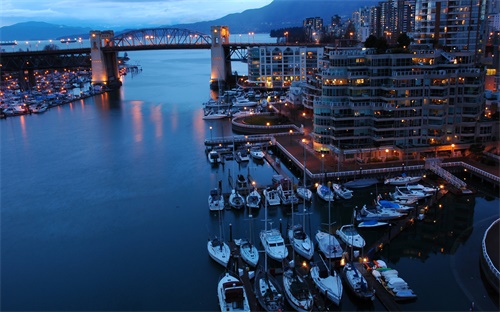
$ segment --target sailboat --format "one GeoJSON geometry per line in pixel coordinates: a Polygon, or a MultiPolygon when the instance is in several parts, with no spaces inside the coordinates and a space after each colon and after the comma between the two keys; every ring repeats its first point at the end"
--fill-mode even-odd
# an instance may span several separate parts
{"type": "Polygon", "coordinates": [[[330,203],[329,201],[328,210],[328,233],[320,230],[316,233],[315,238],[318,244],[320,250],[327,259],[338,258],[342,257],[343,249],[340,244],[336,237],[331,233],[331,210],[330,203]]]}
{"type": "MultiPolygon", "coordinates": [[[[284,311],[284,301],[283,292],[281,287],[276,278],[268,272],[267,263],[267,255],[264,255],[264,270],[260,265],[255,276],[254,286],[254,290],[257,300],[262,308],[266,311],[284,311]]],[[[266,206],[265,204],[267,214],[267,203],[266,206]]],[[[267,225],[267,219],[266,222],[267,225]]]]}
{"type": "Polygon", "coordinates": [[[252,242],[252,218],[253,218],[251,214],[248,215],[249,221],[249,239],[242,239],[239,241],[240,249],[240,254],[243,260],[252,267],[256,267],[259,261],[259,252],[256,247],[252,242]]]}
{"type": "Polygon", "coordinates": [[[222,212],[218,211],[219,223],[219,231],[220,239],[217,237],[208,240],[207,246],[208,252],[211,258],[224,267],[227,267],[230,258],[231,252],[228,244],[223,241],[222,232],[222,228],[221,213],[222,212]]]}
{"type": "Polygon", "coordinates": [[[313,257],[314,253],[314,245],[310,238],[307,234],[304,229],[306,212],[304,207],[303,220],[302,224],[293,224],[293,204],[292,207],[292,226],[288,230],[288,237],[294,251],[303,257],[309,260],[313,257]]]}
{"type": "MultiPolygon", "coordinates": [[[[238,209],[242,209],[245,205],[245,198],[240,194],[239,193],[236,187],[232,178],[231,174],[229,172],[229,182],[232,186],[233,187],[229,196],[229,203],[232,208],[238,209]]],[[[233,154],[234,152],[234,137],[233,139],[233,154]]],[[[234,162],[233,164],[233,170],[234,168],[234,162]]]]}
{"type": "Polygon", "coordinates": [[[246,199],[246,203],[247,207],[252,208],[260,208],[261,196],[257,189],[255,188],[247,195],[246,199]]]}
{"type": "Polygon", "coordinates": [[[328,210],[328,233],[319,231],[316,235],[316,239],[323,254],[329,258],[329,266],[327,267],[320,253],[321,262],[314,264],[311,268],[311,277],[316,286],[321,292],[326,294],[327,298],[339,306],[342,297],[343,289],[341,280],[336,271],[332,270],[331,259],[338,257],[339,251],[342,256],[342,250],[336,238],[331,233],[331,211],[330,203],[329,201],[328,210]]]}
{"type": "Polygon", "coordinates": [[[302,185],[298,186],[296,192],[297,192],[297,196],[301,198],[306,201],[311,201],[312,199],[312,192],[306,185],[306,156],[305,147],[304,150],[304,172],[302,185]]]}
{"type": "Polygon", "coordinates": [[[314,300],[310,290],[305,281],[295,270],[294,265],[294,260],[292,260],[289,267],[284,271],[283,276],[283,283],[285,296],[289,304],[297,311],[312,311],[314,300]]]}

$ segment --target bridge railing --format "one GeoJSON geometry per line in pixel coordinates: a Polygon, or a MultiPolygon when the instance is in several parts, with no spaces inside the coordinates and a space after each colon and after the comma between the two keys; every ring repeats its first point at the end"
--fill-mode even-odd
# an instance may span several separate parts
{"type": "Polygon", "coordinates": [[[211,36],[205,34],[200,32],[192,31],[187,29],[167,28],[152,28],[148,29],[140,29],[127,32],[117,35],[112,38],[113,46],[119,47],[130,46],[157,45],[179,45],[186,44],[190,45],[197,44],[206,44],[210,45],[212,42],[211,36]]]}
{"type": "Polygon", "coordinates": [[[496,221],[491,224],[485,232],[485,233],[482,240],[482,252],[486,263],[491,271],[495,276],[498,279],[500,279],[500,272],[495,265],[491,259],[488,253],[486,244],[486,240],[488,233],[493,226],[495,226],[496,223],[500,222],[500,219],[497,219],[496,221]]]}

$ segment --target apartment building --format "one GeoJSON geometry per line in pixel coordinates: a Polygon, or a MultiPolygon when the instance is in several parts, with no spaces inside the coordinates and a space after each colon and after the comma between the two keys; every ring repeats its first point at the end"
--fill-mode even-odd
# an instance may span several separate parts
{"type": "Polygon", "coordinates": [[[314,111],[314,148],[318,151],[332,151],[342,155],[341,159],[355,158],[362,159],[384,159],[388,157],[396,157],[402,159],[418,159],[445,151],[457,153],[474,143],[491,141],[494,122],[488,122],[483,118],[484,104],[484,68],[474,64],[474,53],[468,52],[451,53],[423,47],[405,53],[377,54],[372,49],[340,49],[327,46],[319,63],[320,70],[314,75],[308,77],[303,102],[304,106],[314,111]]]}
{"type": "Polygon", "coordinates": [[[312,75],[318,68],[318,59],[322,59],[323,47],[272,46],[258,46],[248,48],[248,83],[257,86],[270,89],[279,88],[288,88],[295,81],[305,81],[307,75],[312,75]]]}

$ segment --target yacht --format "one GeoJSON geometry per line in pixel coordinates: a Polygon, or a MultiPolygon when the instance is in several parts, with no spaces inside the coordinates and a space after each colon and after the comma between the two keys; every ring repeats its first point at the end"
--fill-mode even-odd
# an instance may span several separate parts
{"type": "Polygon", "coordinates": [[[275,260],[280,262],[288,256],[288,250],[286,246],[283,238],[279,230],[275,229],[268,230],[261,230],[260,235],[261,242],[267,255],[271,258],[275,260]]]}

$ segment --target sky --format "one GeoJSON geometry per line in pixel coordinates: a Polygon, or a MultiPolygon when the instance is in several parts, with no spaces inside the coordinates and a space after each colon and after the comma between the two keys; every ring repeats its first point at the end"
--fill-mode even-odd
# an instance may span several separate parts
{"type": "Polygon", "coordinates": [[[272,2],[272,0],[20,0],[0,0],[0,27],[7,26],[22,22],[33,21],[70,26],[93,27],[99,27],[127,28],[128,26],[141,27],[190,23],[217,19],[231,13],[238,13],[250,9],[262,7],[272,2]]]}

